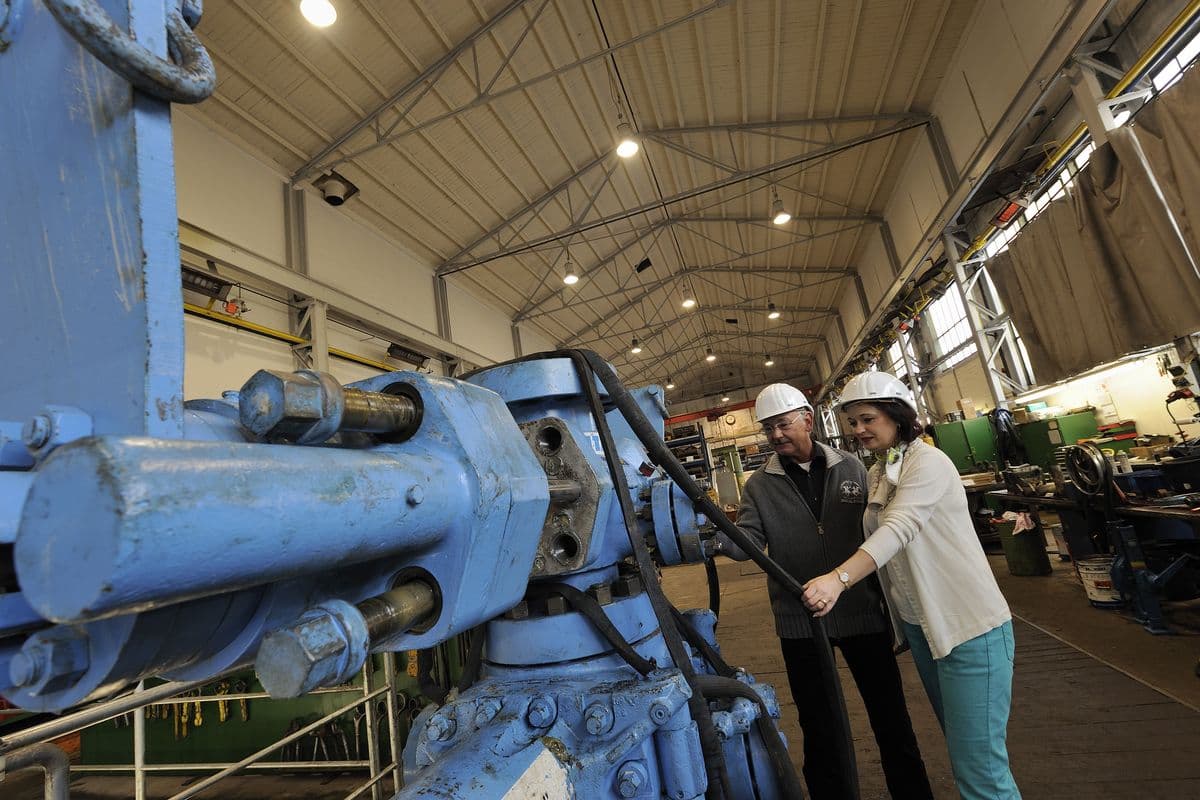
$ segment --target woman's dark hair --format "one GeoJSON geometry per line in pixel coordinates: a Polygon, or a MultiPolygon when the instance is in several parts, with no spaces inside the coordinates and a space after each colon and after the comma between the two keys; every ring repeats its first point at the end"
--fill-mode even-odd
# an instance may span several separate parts
{"type": "Polygon", "coordinates": [[[916,411],[906,403],[895,400],[876,400],[870,402],[898,426],[898,439],[906,443],[910,443],[922,435],[924,427],[918,419],[916,411]]]}

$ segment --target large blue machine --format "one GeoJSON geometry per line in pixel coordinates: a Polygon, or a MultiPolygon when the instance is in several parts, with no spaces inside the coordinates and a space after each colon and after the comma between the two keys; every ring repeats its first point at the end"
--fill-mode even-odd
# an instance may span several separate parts
{"type": "Polygon", "coordinates": [[[182,315],[169,102],[195,102],[213,89],[212,66],[192,33],[201,3],[154,0],[0,0],[0,154],[11,190],[0,194],[0,284],[10,302],[0,321],[6,380],[0,387],[0,694],[24,709],[57,712],[112,693],[148,676],[197,681],[252,664],[272,695],[291,696],[344,681],[375,651],[426,648],[473,628],[483,649],[474,682],[422,714],[404,754],[408,797],[798,797],[799,788],[771,718],[779,716],[773,690],[720,661],[711,611],[676,612],[665,602],[655,567],[703,561],[709,553],[705,513],[737,535],[659,450],[665,406],[656,386],[627,393],[606,365],[586,353],[551,354],[493,367],[458,380],[402,371],[344,387],[322,372],[260,372],[222,399],[183,401],[182,315]]]}

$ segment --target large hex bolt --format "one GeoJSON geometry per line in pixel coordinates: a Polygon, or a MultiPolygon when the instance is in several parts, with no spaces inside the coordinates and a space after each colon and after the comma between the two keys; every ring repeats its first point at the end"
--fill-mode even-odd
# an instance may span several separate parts
{"type": "Polygon", "coordinates": [[[87,635],[68,628],[53,628],[33,635],[24,644],[21,650],[13,655],[9,663],[9,678],[13,686],[24,689],[36,696],[50,694],[67,688],[77,679],[86,674],[90,661],[87,635]]]}
{"type": "Polygon", "coordinates": [[[293,626],[268,633],[260,647],[255,666],[261,684],[273,698],[296,697],[319,687],[339,684],[349,679],[365,662],[370,640],[367,625],[358,609],[346,601],[330,600],[304,613],[293,626]]]}
{"type": "Polygon", "coordinates": [[[649,776],[645,767],[641,761],[626,761],[619,769],[616,776],[616,786],[618,794],[623,798],[631,798],[636,797],[641,789],[648,782],[649,776]]]}
{"type": "Polygon", "coordinates": [[[478,703],[474,719],[475,725],[479,727],[483,727],[492,721],[497,715],[501,709],[502,705],[501,701],[496,698],[485,698],[478,703]]]}
{"type": "Polygon", "coordinates": [[[554,699],[546,695],[539,695],[530,701],[526,715],[526,722],[533,728],[549,728],[557,718],[557,708],[554,699]]]}
{"type": "Polygon", "coordinates": [[[93,420],[85,411],[69,406],[47,405],[41,412],[25,421],[21,431],[21,439],[33,457],[38,460],[43,459],[56,449],[65,444],[92,435],[93,431],[93,420]]]}
{"type": "Polygon", "coordinates": [[[420,425],[423,407],[415,390],[407,389],[398,394],[380,393],[342,387],[330,374],[307,370],[294,373],[260,370],[241,389],[239,395],[239,414],[242,425],[263,440],[314,444],[324,442],[342,430],[377,434],[389,441],[400,441],[412,435],[420,425]]]}

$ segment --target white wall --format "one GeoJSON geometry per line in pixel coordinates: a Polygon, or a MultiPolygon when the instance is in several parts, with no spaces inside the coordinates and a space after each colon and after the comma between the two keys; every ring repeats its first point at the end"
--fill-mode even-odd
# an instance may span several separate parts
{"type": "Polygon", "coordinates": [[[987,379],[980,360],[975,353],[952,369],[942,373],[932,380],[927,388],[926,397],[932,395],[933,402],[945,413],[957,410],[958,399],[967,398],[972,400],[976,408],[982,412],[991,410],[995,405],[992,401],[987,379]]]}
{"type": "MultiPolygon", "coordinates": [[[[185,111],[174,114],[179,219],[236,248],[279,266],[288,266],[284,211],[287,176],[185,111]]],[[[325,204],[311,191],[303,198],[308,276],[381,309],[434,335],[437,330],[433,267],[352,215],[352,204],[336,209],[325,204]]],[[[288,344],[191,316],[186,329],[185,397],[219,396],[222,389],[237,388],[256,368],[295,369],[288,344]]],[[[514,357],[511,324],[507,313],[451,283],[447,291],[452,342],[497,361],[514,357]]],[[[330,346],[386,364],[387,342],[332,323],[327,327],[330,346]]],[[[291,318],[284,304],[246,293],[249,310],[242,318],[277,330],[290,331],[291,318]]],[[[357,381],[379,373],[370,367],[334,358],[330,370],[343,382],[357,381]]],[[[525,353],[553,348],[553,342],[527,323],[522,330],[525,353]]],[[[187,301],[204,306],[206,299],[189,295],[187,301]]]]}
{"type": "MultiPolygon", "coordinates": [[[[1110,403],[1115,408],[1116,418],[1101,420],[1106,423],[1120,419],[1134,419],[1139,433],[1178,435],[1178,430],[1171,421],[1165,407],[1165,397],[1173,388],[1169,377],[1160,375],[1156,356],[1148,356],[1100,373],[1072,381],[1048,395],[1038,398],[1053,406],[1060,406],[1067,409],[1093,404],[1098,410],[1110,403]]],[[[1172,411],[1179,417],[1189,417],[1196,412],[1196,405],[1189,401],[1178,401],[1172,405],[1172,411]]],[[[1189,435],[1196,435],[1198,430],[1196,425],[1184,426],[1189,435]]]]}

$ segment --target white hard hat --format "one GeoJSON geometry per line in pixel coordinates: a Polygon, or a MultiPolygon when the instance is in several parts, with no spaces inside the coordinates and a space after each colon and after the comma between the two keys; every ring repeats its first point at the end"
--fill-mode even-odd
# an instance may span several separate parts
{"type": "Polygon", "coordinates": [[[812,405],[802,391],[784,383],[776,383],[768,386],[759,393],[756,399],[755,407],[756,419],[761,420],[791,411],[802,409],[812,410],[812,405]]]}
{"type": "Polygon", "coordinates": [[[839,402],[839,409],[844,411],[849,405],[859,402],[867,402],[883,400],[896,400],[904,403],[917,412],[917,407],[909,388],[893,375],[880,371],[868,371],[855,376],[848,381],[841,394],[839,402]]]}

